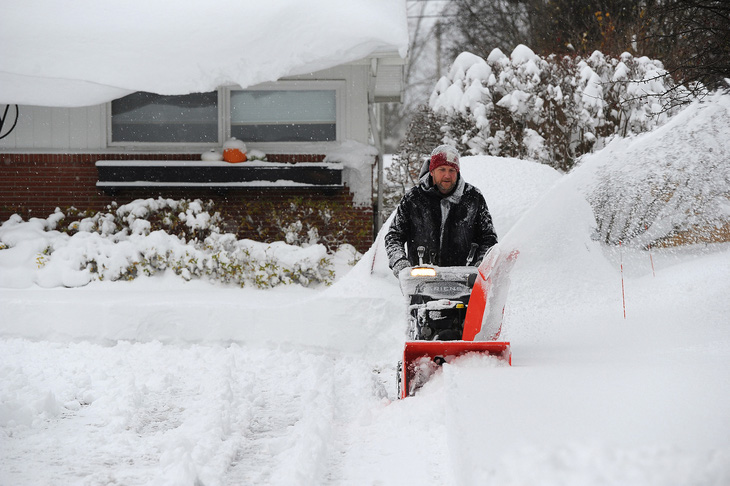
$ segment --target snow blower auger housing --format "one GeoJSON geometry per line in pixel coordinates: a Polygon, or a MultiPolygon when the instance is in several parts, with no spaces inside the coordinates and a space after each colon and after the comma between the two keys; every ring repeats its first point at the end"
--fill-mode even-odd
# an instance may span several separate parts
{"type": "Polygon", "coordinates": [[[512,251],[504,255],[496,245],[488,253],[479,267],[442,267],[423,265],[404,270],[400,277],[401,289],[408,302],[408,340],[405,344],[403,358],[398,367],[398,398],[404,398],[414,394],[439,366],[467,353],[481,353],[499,357],[511,364],[510,342],[496,341],[501,331],[503,312],[509,286],[509,271],[516,261],[518,251],[512,251]]]}

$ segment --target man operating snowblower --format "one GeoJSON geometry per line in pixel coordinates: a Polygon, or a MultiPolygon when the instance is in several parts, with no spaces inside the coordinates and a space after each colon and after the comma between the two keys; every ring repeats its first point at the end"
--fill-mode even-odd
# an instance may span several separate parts
{"type": "Polygon", "coordinates": [[[385,240],[390,267],[399,281],[408,306],[407,340],[405,344],[403,358],[398,367],[398,396],[402,398],[414,394],[437,368],[455,357],[468,353],[484,353],[499,356],[507,361],[511,359],[509,343],[495,341],[501,329],[502,298],[494,295],[495,267],[500,261],[495,230],[485,199],[479,189],[465,182],[460,173],[459,153],[453,146],[442,145],[433,150],[430,159],[424,164],[418,185],[407,192],[399,204],[385,240]]]}
{"type": "Polygon", "coordinates": [[[441,145],[432,151],[427,171],[423,170],[418,184],[406,193],[397,207],[395,217],[385,238],[386,249],[389,259],[389,265],[396,277],[403,268],[419,265],[418,247],[423,247],[423,263],[440,266],[478,266],[491,246],[497,244],[497,237],[485,199],[479,189],[464,181],[460,173],[459,153],[452,145],[441,145]]]}

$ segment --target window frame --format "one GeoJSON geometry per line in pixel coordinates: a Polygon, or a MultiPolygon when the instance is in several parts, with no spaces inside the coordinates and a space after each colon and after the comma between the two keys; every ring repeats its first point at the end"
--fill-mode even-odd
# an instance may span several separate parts
{"type": "Polygon", "coordinates": [[[308,91],[335,91],[335,140],[308,142],[299,141],[281,142],[245,142],[250,149],[254,149],[269,153],[285,153],[289,152],[304,153],[321,153],[329,147],[344,141],[347,133],[347,115],[346,80],[280,80],[243,88],[236,86],[225,86],[217,89],[218,97],[218,142],[195,143],[181,142],[118,142],[112,141],[112,113],[111,102],[107,103],[107,147],[112,148],[120,148],[145,150],[168,150],[186,152],[197,150],[201,151],[212,148],[220,148],[226,140],[231,137],[231,93],[237,91],[269,90],[274,91],[308,91]]]}

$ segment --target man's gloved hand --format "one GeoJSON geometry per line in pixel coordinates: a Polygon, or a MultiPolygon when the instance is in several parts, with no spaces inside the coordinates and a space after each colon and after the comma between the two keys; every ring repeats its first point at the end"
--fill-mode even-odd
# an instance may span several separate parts
{"type": "Polygon", "coordinates": [[[410,266],[410,265],[409,261],[405,259],[401,259],[394,264],[392,268],[393,273],[397,279],[398,277],[399,279],[399,274],[401,270],[410,266]]]}

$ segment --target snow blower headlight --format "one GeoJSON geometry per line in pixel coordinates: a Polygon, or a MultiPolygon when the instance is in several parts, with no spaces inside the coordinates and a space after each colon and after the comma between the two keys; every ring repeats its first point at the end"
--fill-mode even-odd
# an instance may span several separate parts
{"type": "Polygon", "coordinates": [[[431,267],[415,267],[411,269],[411,277],[436,277],[436,270],[431,267]]]}

